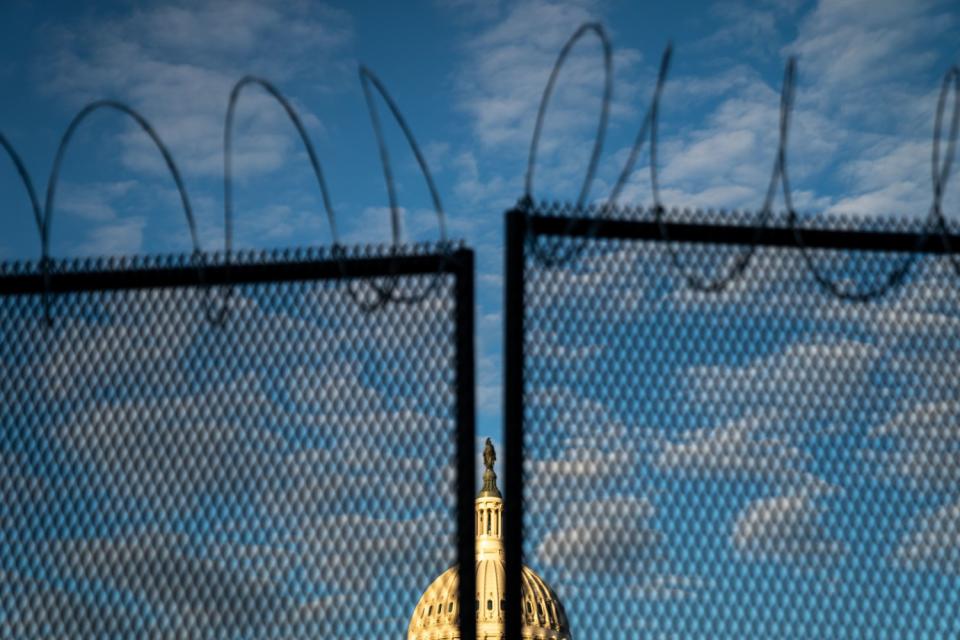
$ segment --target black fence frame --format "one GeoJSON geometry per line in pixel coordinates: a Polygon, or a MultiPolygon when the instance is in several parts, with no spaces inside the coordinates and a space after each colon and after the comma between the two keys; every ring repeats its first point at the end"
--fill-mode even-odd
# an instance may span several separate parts
{"type": "MultiPolygon", "coordinates": [[[[224,286],[261,283],[321,280],[356,280],[417,275],[450,275],[454,277],[456,436],[457,556],[460,567],[473,567],[475,555],[474,504],[476,459],[475,454],[476,411],[475,404],[475,288],[474,251],[466,248],[457,248],[448,253],[434,253],[383,257],[306,260],[280,260],[247,264],[213,264],[199,268],[195,266],[93,270],[62,272],[53,270],[47,274],[35,272],[0,275],[0,296],[31,295],[118,290],[224,286]]],[[[460,611],[474,613],[475,571],[460,571],[460,611]]],[[[461,615],[459,620],[462,638],[473,638],[476,634],[475,615],[461,615]]],[[[42,331],[43,318],[38,318],[38,331],[42,331]]]]}
{"type": "MultiPolygon", "coordinates": [[[[534,214],[522,209],[511,209],[505,215],[504,363],[504,422],[506,514],[504,526],[506,564],[505,591],[509,594],[520,594],[523,556],[523,507],[525,329],[524,324],[527,245],[539,236],[556,237],[636,240],[693,244],[736,245],[797,248],[797,237],[792,229],[785,227],[758,227],[739,225],[658,222],[651,220],[604,219],[582,216],[573,217],[534,214]]],[[[937,254],[950,254],[952,247],[960,247],[960,236],[951,234],[944,238],[937,234],[806,228],[801,230],[805,248],[937,254]]],[[[521,598],[507,596],[505,616],[506,638],[520,640],[522,629],[521,598]]]]}

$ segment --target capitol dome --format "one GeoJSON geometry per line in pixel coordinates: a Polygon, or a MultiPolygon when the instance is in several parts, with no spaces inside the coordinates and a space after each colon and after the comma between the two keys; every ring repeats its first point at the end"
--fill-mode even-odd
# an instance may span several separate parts
{"type": "MultiPolygon", "coordinates": [[[[502,536],[503,499],[496,485],[496,476],[492,468],[495,455],[488,439],[484,454],[485,469],[483,486],[475,502],[476,560],[476,604],[477,638],[481,640],[500,640],[504,638],[504,610],[507,605],[503,595],[505,580],[505,554],[502,536]]],[[[455,565],[439,576],[425,591],[415,608],[408,627],[408,640],[460,640],[458,591],[459,579],[459,567],[455,565]]],[[[523,617],[522,638],[526,640],[571,640],[568,621],[562,605],[556,595],[543,579],[527,566],[523,566],[521,577],[522,613],[523,617]]]]}

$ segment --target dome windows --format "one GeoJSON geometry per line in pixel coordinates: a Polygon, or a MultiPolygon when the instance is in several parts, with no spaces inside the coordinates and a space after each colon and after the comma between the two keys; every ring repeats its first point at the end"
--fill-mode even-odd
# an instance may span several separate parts
{"type": "MultiPolygon", "coordinates": [[[[458,605],[457,570],[455,566],[437,580],[424,594],[417,609],[417,618],[410,623],[406,640],[434,640],[457,637],[461,610],[458,605]]],[[[570,640],[569,628],[563,605],[541,578],[525,566],[523,570],[522,597],[519,602],[524,629],[522,637],[526,640],[541,638],[555,640],[570,640]]],[[[507,603],[503,591],[503,580],[504,572],[502,560],[485,560],[477,562],[477,582],[475,594],[476,621],[483,624],[487,637],[503,638],[492,630],[503,626],[507,603]]],[[[498,522],[495,513],[493,523],[498,522]]]]}

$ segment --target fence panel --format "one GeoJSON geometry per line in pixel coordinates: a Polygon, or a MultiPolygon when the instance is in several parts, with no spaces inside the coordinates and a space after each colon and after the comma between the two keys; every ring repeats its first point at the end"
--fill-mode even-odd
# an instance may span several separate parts
{"type": "Polygon", "coordinates": [[[33,266],[3,265],[0,281],[0,636],[13,638],[148,637],[402,637],[424,585],[461,557],[473,559],[473,256],[470,250],[422,246],[402,251],[369,249],[336,258],[316,252],[235,256],[229,266],[209,255],[202,270],[188,257],[117,263],[66,262],[55,265],[46,278],[33,266]],[[369,297],[371,285],[432,292],[420,303],[390,302],[365,312],[352,297],[369,297]],[[233,288],[223,325],[209,321],[206,311],[222,285],[233,288]]]}
{"type": "MultiPolygon", "coordinates": [[[[805,253],[782,218],[761,229],[746,215],[672,212],[663,228],[645,211],[621,211],[611,220],[597,221],[598,212],[541,207],[507,213],[506,404],[507,494],[523,496],[522,513],[508,530],[508,590],[520,556],[541,573],[565,604],[574,638],[729,638],[952,637],[960,634],[960,488],[957,459],[960,454],[960,310],[957,275],[938,236],[926,237],[920,223],[836,218],[815,229],[801,229],[805,253]],[[718,292],[698,292],[689,282],[708,282],[756,247],[742,275],[718,292]],[[843,299],[825,290],[810,269],[847,294],[885,290],[905,264],[911,267],[899,284],[870,302],[843,299]],[[559,264],[544,266],[543,255],[566,256],[559,264]]],[[[527,625],[534,612],[513,610],[527,625]]]]}

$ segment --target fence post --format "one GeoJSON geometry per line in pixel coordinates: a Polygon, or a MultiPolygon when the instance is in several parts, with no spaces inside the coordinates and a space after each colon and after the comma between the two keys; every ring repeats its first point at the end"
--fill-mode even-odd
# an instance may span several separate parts
{"type": "Polygon", "coordinates": [[[505,294],[504,381],[505,509],[504,528],[505,534],[506,568],[505,597],[506,601],[505,622],[505,638],[520,640],[522,629],[521,577],[523,558],[523,466],[524,326],[525,252],[527,226],[526,212],[514,210],[506,213],[505,294]]]}
{"type": "Polygon", "coordinates": [[[474,602],[476,589],[474,504],[476,471],[475,394],[474,318],[475,312],[474,279],[474,252],[464,248],[455,253],[456,374],[457,414],[457,522],[459,573],[459,617],[460,637],[471,640],[476,638],[476,619],[474,602]]]}

